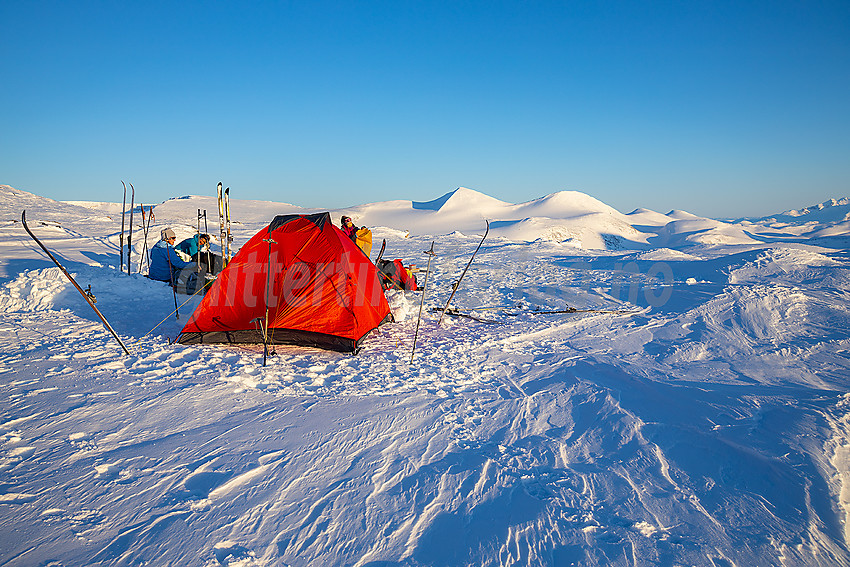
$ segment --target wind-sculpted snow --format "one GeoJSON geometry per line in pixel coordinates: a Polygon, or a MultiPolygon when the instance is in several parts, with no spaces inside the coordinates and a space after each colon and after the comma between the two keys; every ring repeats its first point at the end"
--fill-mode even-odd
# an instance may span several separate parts
{"type": "MultiPolygon", "coordinates": [[[[90,219],[60,220],[62,231],[34,223],[41,210],[34,208],[32,225],[98,297],[98,305],[134,353],[127,358],[78,294],[11,223],[0,231],[5,279],[0,280],[0,555],[2,565],[192,565],[211,566],[700,565],[850,565],[850,399],[847,394],[850,363],[850,267],[846,250],[795,242],[737,245],[697,244],[637,250],[588,252],[566,242],[486,240],[452,302],[473,319],[448,316],[438,328],[439,312],[480,238],[461,234],[437,237],[414,362],[410,350],[421,294],[389,292],[388,299],[396,320],[369,335],[357,356],[282,345],[264,368],[261,346],[169,345],[198,301],[190,300],[174,318],[172,293],[166,285],[116,271],[117,229],[94,207],[90,219]]],[[[386,256],[424,267],[432,238],[405,234],[398,226],[381,230],[388,240],[386,256]]],[[[182,201],[191,220],[193,199],[169,201],[174,216],[182,201]]],[[[236,238],[262,227],[245,221],[236,238]]]]}

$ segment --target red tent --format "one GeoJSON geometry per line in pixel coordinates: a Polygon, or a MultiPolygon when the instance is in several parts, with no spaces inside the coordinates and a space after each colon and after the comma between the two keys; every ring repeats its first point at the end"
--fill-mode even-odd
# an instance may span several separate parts
{"type": "Polygon", "coordinates": [[[368,332],[391,318],[378,271],[366,255],[331,222],[329,212],[309,215],[280,215],[248,241],[219,275],[177,339],[181,344],[215,343],[262,343],[266,316],[268,323],[268,342],[272,344],[300,344],[354,353],[362,339],[368,332]]]}

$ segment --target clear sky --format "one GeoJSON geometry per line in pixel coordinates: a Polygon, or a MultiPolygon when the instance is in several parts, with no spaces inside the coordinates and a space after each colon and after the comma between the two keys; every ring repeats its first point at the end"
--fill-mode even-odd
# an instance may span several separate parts
{"type": "Polygon", "coordinates": [[[233,198],[263,199],[327,208],[394,199],[431,200],[462,185],[510,202],[521,202],[561,190],[583,191],[626,213],[640,206],[663,212],[676,208],[714,217],[768,214],[850,194],[850,1],[503,2],[499,1],[275,2],[50,2],[4,0],[0,2],[0,183],[57,199],[121,201],[121,180],[134,182],[139,198],[150,203],[185,194],[213,195],[218,180],[230,187],[233,198]]]}

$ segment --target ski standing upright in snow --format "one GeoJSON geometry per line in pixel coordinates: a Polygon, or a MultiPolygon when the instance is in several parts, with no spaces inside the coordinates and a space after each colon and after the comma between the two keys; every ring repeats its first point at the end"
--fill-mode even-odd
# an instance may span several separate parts
{"type": "Polygon", "coordinates": [[[95,301],[91,293],[91,286],[89,285],[87,290],[83,290],[73,277],[67,270],[35,235],[27,225],[26,216],[26,211],[24,210],[21,218],[23,227],[29,235],[40,247],[74,286],[97,315],[108,330],[121,346],[126,355],[130,355],[131,353],[115,331],[95,305],[95,301]]]}
{"type": "Polygon", "coordinates": [[[490,226],[488,220],[485,220],[486,224],[485,232],[482,238],[466,266],[462,272],[458,280],[454,285],[450,296],[444,308],[438,321],[438,327],[441,323],[444,315],[449,308],[449,306],[463,278],[467,272],[481,246],[488,235],[490,226]]]}
{"type": "Polygon", "coordinates": [[[217,195],[220,224],[220,231],[219,236],[220,240],[220,244],[223,260],[226,258],[225,252],[226,250],[226,234],[224,214],[224,199],[222,182],[219,182],[217,186],[217,195]]]}
{"type": "Polygon", "coordinates": [[[125,222],[126,202],[126,185],[122,179],[121,183],[124,188],[124,194],[122,202],[122,215],[121,232],[119,238],[119,271],[123,273],[124,235],[125,222]]]}
{"type": "Polygon", "coordinates": [[[226,187],[224,195],[224,205],[226,229],[226,240],[227,248],[225,265],[230,262],[232,255],[232,245],[231,224],[229,187],[226,187]]]}

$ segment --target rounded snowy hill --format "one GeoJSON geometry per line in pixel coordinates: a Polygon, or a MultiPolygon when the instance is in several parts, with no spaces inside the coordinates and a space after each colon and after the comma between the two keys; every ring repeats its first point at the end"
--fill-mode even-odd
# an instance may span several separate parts
{"type": "Polygon", "coordinates": [[[461,187],[432,201],[396,201],[363,205],[338,212],[351,215],[359,226],[385,226],[408,231],[414,235],[460,233],[481,234],[485,227],[485,219],[491,222],[491,236],[516,241],[530,241],[543,240],[563,242],[576,247],[591,248],[639,249],[646,247],[647,235],[633,228],[626,216],[591,196],[575,191],[562,191],[520,204],[508,203],[471,189],[461,187]]]}

